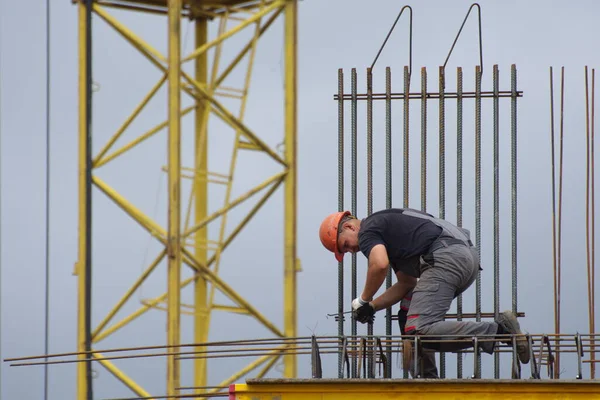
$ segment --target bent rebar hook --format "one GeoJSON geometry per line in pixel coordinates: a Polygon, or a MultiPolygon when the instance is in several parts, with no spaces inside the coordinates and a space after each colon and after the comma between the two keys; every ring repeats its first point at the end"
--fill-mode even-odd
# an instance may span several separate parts
{"type": "Polygon", "coordinates": [[[479,41],[480,63],[481,75],[483,75],[483,58],[482,43],[482,39],[481,10],[481,6],[477,3],[473,3],[470,7],[457,34],[455,39],[448,54],[444,63],[442,69],[445,73],[445,68],[447,63],[460,35],[465,24],[473,8],[473,7],[477,7],[478,11],[478,23],[479,41]]]}
{"type": "Polygon", "coordinates": [[[405,5],[401,10],[393,24],[385,39],[378,52],[374,59],[370,68],[372,70],[376,62],[387,42],[390,36],[402,14],[405,9],[409,9],[410,13],[409,26],[409,79],[412,72],[412,40],[413,34],[412,36],[413,29],[412,20],[413,12],[411,6],[405,5]]]}

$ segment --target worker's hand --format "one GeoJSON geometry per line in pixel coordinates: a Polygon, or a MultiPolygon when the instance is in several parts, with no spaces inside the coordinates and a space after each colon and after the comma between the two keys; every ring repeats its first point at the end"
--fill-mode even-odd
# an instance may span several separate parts
{"type": "Polygon", "coordinates": [[[368,302],[368,301],[363,300],[360,296],[355,299],[352,302],[351,307],[352,305],[352,310],[355,311],[362,306],[369,303],[368,302]]]}
{"type": "Polygon", "coordinates": [[[374,317],[375,311],[371,303],[367,303],[363,305],[362,305],[357,309],[353,312],[354,318],[358,321],[364,324],[364,323],[371,322],[371,324],[374,320],[374,317]]]}

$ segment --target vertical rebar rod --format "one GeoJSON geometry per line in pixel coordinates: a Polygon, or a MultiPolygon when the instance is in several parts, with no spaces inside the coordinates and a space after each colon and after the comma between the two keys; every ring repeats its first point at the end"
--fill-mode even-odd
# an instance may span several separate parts
{"type": "MultiPolygon", "coordinates": [[[[463,79],[462,68],[458,66],[457,71],[457,225],[462,228],[463,204],[462,206],[463,195],[462,191],[463,187],[463,100],[462,96],[463,90],[463,79]]],[[[457,298],[457,321],[462,321],[463,301],[462,294],[459,294],[457,298]]],[[[457,354],[457,378],[462,378],[463,368],[463,360],[462,355],[459,351],[457,354]]]]}
{"type": "Polygon", "coordinates": [[[557,281],[557,252],[556,223],[557,225],[556,216],[556,190],[555,153],[554,107],[554,101],[553,68],[550,66],[550,118],[551,160],[552,200],[552,223],[553,245],[553,287],[554,291],[553,295],[554,305],[554,327],[555,333],[558,333],[558,306],[557,297],[558,295],[557,290],[558,286],[557,281]]]}
{"type": "MultiPolygon", "coordinates": [[[[588,71],[588,67],[585,65],[585,90],[586,124],[586,245],[587,267],[588,304],[588,320],[590,333],[594,332],[593,310],[594,306],[593,300],[594,296],[592,289],[593,280],[592,267],[592,259],[591,248],[594,244],[590,240],[591,233],[590,218],[590,212],[593,202],[590,205],[590,198],[593,198],[593,190],[590,194],[590,190],[593,186],[593,177],[590,183],[590,175],[594,172],[589,170],[591,169],[591,157],[593,150],[593,142],[590,133],[590,104],[588,71]]],[[[592,372],[592,363],[590,363],[590,375],[592,372]]]]}
{"type": "MultiPolygon", "coordinates": [[[[499,297],[500,293],[499,282],[500,277],[499,268],[499,74],[498,65],[494,65],[493,68],[493,215],[493,263],[494,277],[493,281],[494,287],[493,291],[494,301],[494,314],[496,321],[499,316],[499,297]]],[[[494,352],[494,377],[498,380],[500,364],[499,352],[494,352]]]]}
{"type": "Polygon", "coordinates": [[[403,195],[403,207],[405,208],[409,207],[409,142],[409,103],[410,81],[409,71],[407,65],[404,68],[404,94],[403,99],[404,121],[404,133],[403,131],[404,139],[404,164],[403,195]]]}
{"type": "MultiPolygon", "coordinates": [[[[338,159],[338,211],[344,211],[344,114],[343,93],[344,95],[343,74],[343,70],[341,67],[338,71],[338,159]]],[[[344,267],[343,260],[338,263],[338,335],[341,341],[344,334],[344,267]]],[[[338,354],[338,377],[343,379],[343,361],[341,351],[338,354]]]]}
{"type": "MultiPolygon", "coordinates": [[[[559,185],[558,216],[558,250],[557,279],[557,315],[556,334],[560,333],[561,311],[561,279],[562,235],[562,203],[563,181],[563,176],[564,130],[564,67],[561,67],[560,119],[560,144],[559,167],[559,185]]],[[[554,378],[558,379],[560,375],[560,352],[557,352],[555,357],[554,374],[554,378]]],[[[559,343],[557,339],[554,345],[558,347],[559,343]]]]}
{"type": "MultiPolygon", "coordinates": [[[[592,246],[591,251],[591,296],[592,316],[591,320],[590,333],[595,333],[595,169],[594,154],[595,114],[594,110],[595,106],[595,69],[592,69],[592,84],[591,88],[592,92],[591,99],[591,152],[591,197],[592,217],[591,228],[591,242],[592,246]]],[[[591,379],[595,379],[595,341],[593,335],[591,339],[590,360],[590,375],[591,379]]]]}
{"type": "Polygon", "coordinates": [[[511,68],[511,230],[511,249],[512,253],[511,260],[512,308],[513,313],[518,313],[518,285],[517,240],[518,229],[517,224],[517,207],[518,203],[517,178],[517,101],[517,74],[516,65],[512,63],[511,68]]]}
{"type": "MultiPolygon", "coordinates": [[[[367,216],[371,215],[373,211],[373,142],[373,131],[372,127],[373,117],[373,102],[372,95],[373,91],[372,86],[372,72],[371,68],[367,68],[367,216]]],[[[368,370],[369,378],[373,378],[372,374],[373,372],[372,358],[369,356],[368,363],[368,370]]],[[[369,322],[367,325],[367,333],[371,338],[373,335],[373,323],[369,322]]]]}
{"type": "MultiPolygon", "coordinates": [[[[476,245],[479,251],[479,263],[481,260],[481,76],[482,72],[480,66],[477,66],[475,73],[476,98],[475,99],[475,214],[476,236],[476,245]]],[[[476,321],[481,321],[481,274],[479,270],[476,279],[476,321]]],[[[481,357],[478,351],[476,363],[477,367],[476,373],[479,377],[481,373],[481,357]]]]}
{"type": "MultiPolygon", "coordinates": [[[[439,147],[439,195],[439,215],[441,219],[446,219],[445,212],[445,90],[444,92],[445,84],[444,69],[441,65],[439,68],[439,147]]],[[[440,352],[440,378],[446,378],[446,361],[445,352],[440,352]]]]}
{"type": "Polygon", "coordinates": [[[426,201],[427,173],[427,72],[425,67],[422,67],[421,72],[421,89],[422,93],[421,102],[421,210],[426,212],[426,201]]]}
{"type": "MultiPolygon", "coordinates": [[[[386,69],[386,208],[392,208],[392,202],[392,138],[391,134],[392,130],[391,103],[391,71],[389,66],[386,69]]],[[[386,336],[389,338],[392,334],[392,308],[388,307],[386,310],[386,336]]],[[[391,345],[388,345],[386,351],[386,378],[391,378],[391,366],[392,352],[391,345]]],[[[390,288],[392,284],[392,269],[388,268],[386,279],[386,289],[390,288]]]]}
{"type": "MultiPolygon", "coordinates": [[[[403,123],[403,135],[404,139],[403,150],[403,159],[404,163],[403,168],[403,207],[408,209],[409,205],[409,152],[410,154],[409,147],[410,142],[409,137],[409,109],[410,79],[409,70],[407,66],[404,67],[404,82],[403,110],[404,114],[403,123]]],[[[403,368],[403,378],[408,379],[408,370],[403,368]]]]}
{"type": "MultiPolygon", "coordinates": [[[[45,143],[46,147],[45,158],[45,182],[46,186],[45,197],[45,242],[44,246],[45,256],[45,290],[44,323],[45,327],[44,332],[44,354],[49,354],[50,310],[50,200],[51,186],[50,173],[51,161],[50,156],[51,152],[50,137],[50,122],[51,103],[50,80],[51,76],[50,53],[50,35],[51,31],[50,26],[50,0],[46,0],[45,8],[46,19],[45,23],[46,33],[46,52],[45,56],[46,66],[46,88],[45,92],[46,96],[45,103],[46,130],[45,143]]],[[[44,365],[44,399],[48,400],[49,376],[48,369],[48,365],[44,365]]],[[[46,357],[45,361],[49,361],[46,357]]]]}
{"type": "MultiPolygon", "coordinates": [[[[357,76],[356,69],[352,67],[351,74],[351,92],[352,96],[351,109],[351,212],[355,217],[357,214],[357,129],[357,76]]],[[[357,298],[357,257],[356,253],[352,253],[351,284],[352,299],[357,298]]],[[[357,322],[353,317],[351,320],[351,333],[354,338],[357,334],[357,322]]],[[[355,355],[353,358],[352,371],[352,377],[357,377],[357,359],[355,355]]]]}

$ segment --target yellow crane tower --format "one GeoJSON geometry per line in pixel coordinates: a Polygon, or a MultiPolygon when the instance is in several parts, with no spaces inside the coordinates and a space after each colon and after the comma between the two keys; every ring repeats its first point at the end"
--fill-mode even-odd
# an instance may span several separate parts
{"type": "MultiPolygon", "coordinates": [[[[219,310],[250,315],[263,324],[276,337],[296,337],[296,274],[298,269],[296,247],[296,0],[74,0],[78,9],[79,30],[79,241],[76,271],[78,282],[78,350],[81,354],[78,366],[78,399],[90,398],[93,358],[139,396],[151,396],[124,371],[95,351],[95,344],[133,321],[150,309],[164,303],[167,311],[167,345],[174,349],[180,345],[180,323],[182,312],[181,289],[193,283],[194,301],[191,313],[194,319],[194,343],[207,342],[212,311],[219,310]],[[94,284],[91,274],[91,189],[95,186],[163,245],[163,250],[98,325],[93,325],[90,316],[90,292],[94,284]],[[284,212],[282,220],[284,236],[283,329],[277,327],[219,276],[221,254],[279,186],[283,186],[284,212]],[[161,78],[97,154],[91,153],[91,18],[109,25],[161,72],[161,78]],[[163,228],[94,173],[96,169],[118,157],[164,128],[168,130],[167,146],[168,204],[168,224],[163,228]],[[278,151],[260,138],[262,133],[253,131],[244,121],[247,97],[256,46],[263,33],[279,18],[284,18],[285,62],[283,152],[278,151]],[[238,152],[250,150],[260,152],[280,165],[281,171],[236,199],[231,196],[238,152]],[[114,151],[114,144],[163,85],[168,87],[168,120],[114,151]],[[160,52],[114,16],[114,9],[128,10],[141,16],[150,13],[166,16],[164,31],[168,36],[168,55],[160,52]],[[139,310],[118,322],[112,319],[154,269],[166,259],[168,289],[166,293],[143,304],[139,310]],[[235,136],[232,154],[210,154],[210,157],[231,157],[229,173],[216,173],[208,169],[208,144],[211,136],[208,127],[209,116],[218,118],[232,128],[235,136]],[[182,118],[190,112],[194,115],[195,158],[193,167],[183,167],[181,158],[182,118]],[[244,30],[253,32],[252,37],[229,64],[219,69],[220,50],[230,38],[244,30]],[[225,220],[230,210],[259,193],[261,197],[230,233],[225,236],[225,220]],[[194,22],[195,49],[186,55],[181,52],[181,21],[187,18],[194,22]],[[212,181],[226,186],[225,204],[210,214],[207,205],[212,181]],[[240,88],[225,87],[222,83],[230,73],[241,65],[246,60],[245,85],[240,88]],[[184,209],[181,188],[183,178],[190,178],[192,183],[190,202],[193,218],[182,223],[184,209]],[[228,109],[218,97],[227,96],[239,99],[239,110],[228,109]],[[215,290],[221,291],[236,307],[215,304],[215,290]],[[208,237],[208,225],[220,219],[219,236],[214,239],[208,237]],[[219,24],[218,37],[208,39],[209,22],[219,24]],[[194,269],[193,277],[182,281],[181,269],[187,267],[194,269]],[[193,106],[182,109],[181,94],[193,99],[193,106]],[[183,65],[193,63],[193,75],[185,71],[183,65]],[[209,49],[215,49],[213,58],[209,64],[209,49]]],[[[258,376],[264,375],[280,357],[280,353],[274,352],[256,360],[218,386],[225,386],[258,367],[262,368],[258,376]]],[[[167,357],[166,391],[168,396],[177,395],[180,384],[180,362],[174,354],[167,357]]],[[[194,386],[207,387],[207,358],[199,358],[194,361],[194,386]]],[[[294,354],[285,354],[284,358],[284,377],[296,377],[296,360],[294,354]]]]}

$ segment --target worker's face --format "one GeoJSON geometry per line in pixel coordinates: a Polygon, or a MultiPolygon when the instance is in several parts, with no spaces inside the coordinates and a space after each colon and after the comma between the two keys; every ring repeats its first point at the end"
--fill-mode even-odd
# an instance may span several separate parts
{"type": "Polygon", "coordinates": [[[355,253],[359,251],[358,240],[358,227],[350,221],[345,223],[338,237],[338,245],[340,253],[347,253],[345,252],[355,253]]]}

